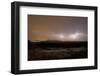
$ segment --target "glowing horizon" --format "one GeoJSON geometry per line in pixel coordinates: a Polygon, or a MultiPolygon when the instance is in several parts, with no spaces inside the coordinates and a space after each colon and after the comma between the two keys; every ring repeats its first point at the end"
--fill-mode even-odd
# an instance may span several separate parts
{"type": "Polygon", "coordinates": [[[67,41],[87,41],[87,17],[75,17],[65,16],[67,17],[63,16],[50,16],[34,15],[29,15],[28,18],[28,40],[33,41],[33,42],[36,41],[43,41],[52,40],[67,41]]]}

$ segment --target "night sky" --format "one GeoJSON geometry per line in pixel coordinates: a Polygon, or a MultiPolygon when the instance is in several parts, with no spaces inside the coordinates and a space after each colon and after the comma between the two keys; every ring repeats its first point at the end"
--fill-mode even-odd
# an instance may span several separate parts
{"type": "Polygon", "coordinates": [[[33,41],[33,42],[36,41],[43,41],[52,40],[67,41],[87,41],[88,29],[87,31],[88,27],[88,22],[87,24],[88,18],[86,17],[77,17],[71,16],[73,17],[69,16],[50,16],[34,15],[28,15],[28,40],[33,41]]]}

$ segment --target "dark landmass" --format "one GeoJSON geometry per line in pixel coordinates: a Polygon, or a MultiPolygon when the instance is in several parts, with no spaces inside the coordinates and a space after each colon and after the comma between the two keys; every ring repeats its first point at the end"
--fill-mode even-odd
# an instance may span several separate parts
{"type": "Polygon", "coordinates": [[[53,41],[49,40],[51,41],[40,41],[34,42],[28,41],[28,59],[29,61],[36,60],[48,60],[63,59],[74,59],[87,58],[88,56],[88,47],[87,43],[88,45],[87,41],[73,41],[67,42],[69,41],[65,42],[67,41],[59,41],[51,40],[53,41]]]}

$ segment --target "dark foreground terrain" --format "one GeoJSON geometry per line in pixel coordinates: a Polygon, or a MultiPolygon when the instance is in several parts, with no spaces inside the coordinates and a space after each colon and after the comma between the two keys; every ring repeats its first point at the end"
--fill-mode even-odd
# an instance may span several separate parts
{"type": "Polygon", "coordinates": [[[36,42],[32,42],[28,41],[28,59],[29,61],[34,60],[47,60],[62,59],[72,59],[87,58],[88,56],[88,52],[87,47],[88,49],[87,42],[69,42],[55,41],[48,41],[36,42]]]}

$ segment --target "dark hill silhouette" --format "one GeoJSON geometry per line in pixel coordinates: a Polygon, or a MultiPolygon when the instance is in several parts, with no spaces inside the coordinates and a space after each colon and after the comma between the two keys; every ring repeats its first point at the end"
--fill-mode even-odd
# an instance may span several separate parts
{"type": "Polygon", "coordinates": [[[77,47],[83,46],[87,47],[87,41],[61,41],[49,40],[51,41],[46,41],[34,42],[28,41],[29,46],[33,46],[34,48],[34,46],[45,47],[68,47],[66,48],[77,47]]]}
{"type": "Polygon", "coordinates": [[[87,58],[88,56],[88,49],[87,51],[88,45],[87,47],[88,42],[86,41],[59,41],[55,40],[41,41],[33,42],[28,40],[28,60],[46,60],[61,59],[72,59],[83,58],[87,58]]]}

